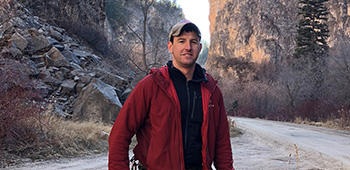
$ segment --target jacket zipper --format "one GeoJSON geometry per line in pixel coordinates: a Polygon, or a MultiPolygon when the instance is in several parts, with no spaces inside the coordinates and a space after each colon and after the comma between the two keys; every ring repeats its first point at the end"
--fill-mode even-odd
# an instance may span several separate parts
{"type": "Polygon", "coordinates": [[[196,96],[196,91],[194,91],[193,104],[192,113],[191,114],[191,118],[193,118],[194,117],[194,113],[196,104],[197,94],[196,96]]]}
{"type": "Polygon", "coordinates": [[[188,82],[187,80],[186,83],[187,94],[188,100],[188,109],[186,117],[185,132],[185,151],[187,148],[187,143],[188,127],[188,120],[190,112],[190,96],[188,82]]]}

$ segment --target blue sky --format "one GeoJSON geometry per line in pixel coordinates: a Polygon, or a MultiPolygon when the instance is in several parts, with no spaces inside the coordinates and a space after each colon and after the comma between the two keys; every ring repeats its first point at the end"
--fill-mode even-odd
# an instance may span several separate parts
{"type": "Polygon", "coordinates": [[[209,0],[177,0],[177,4],[182,8],[185,15],[185,18],[196,24],[199,28],[203,37],[201,38],[209,43],[210,42],[210,38],[209,27],[210,26],[209,19],[209,0]]]}

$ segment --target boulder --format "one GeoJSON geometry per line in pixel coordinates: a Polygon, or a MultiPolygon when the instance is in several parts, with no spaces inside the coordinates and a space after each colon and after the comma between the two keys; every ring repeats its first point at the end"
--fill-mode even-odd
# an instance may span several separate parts
{"type": "Polygon", "coordinates": [[[63,52],[62,50],[62,55],[65,57],[68,62],[73,62],[79,65],[81,62],[79,58],[74,54],[70,51],[66,50],[64,50],[63,52]]]}
{"type": "Polygon", "coordinates": [[[75,84],[74,80],[64,80],[60,86],[62,87],[61,89],[61,93],[59,94],[64,95],[73,95],[76,91],[76,87],[75,89],[76,83],[75,84]]]}
{"type": "Polygon", "coordinates": [[[16,33],[13,34],[12,37],[13,42],[16,48],[17,48],[22,51],[23,50],[27,47],[28,43],[28,41],[22,36],[16,32],[16,33]]]}
{"type": "Polygon", "coordinates": [[[36,35],[35,31],[28,31],[30,36],[27,36],[26,39],[28,42],[27,49],[26,47],[26,52],[30,54],[36,54],[44,52],[50,49],[51,44],[49,42],[46,38],[45,36],[41,35],[36,35]]]}
{"type": "Polygon", "coordinates": [[[73,118],[76,120],[89,120],[102,122],[109,123],[113,122],[116,118],[122,106],[122,105],[115,91],[115,88],[105,83],[98,79],[93,79],[82,91],[79,96],[76,100],[73,107],[74,111],[73,112],[73,118]]]}
{"type": "Polygon", "coordinates": [[[54,47],[52,47],[47,53],[47,54],[49,57],[46,56],[48,61],[47,64],[47,66],[65,67],[66,67],[70,66],[68,61],[66,59],[58,49],[54,47]],[[54,62],[50,62],[51,59],[54,62]]]}

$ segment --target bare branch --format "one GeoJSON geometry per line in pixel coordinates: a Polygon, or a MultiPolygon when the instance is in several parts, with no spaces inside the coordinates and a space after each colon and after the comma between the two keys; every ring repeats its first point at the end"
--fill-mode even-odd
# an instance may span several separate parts
{"type": "Polygon", "coordinates": [[[142,43],[144,43],[143,39],[132,29],[128,23],[125,23],[126,25],[133,33],[141,42],[142,43]]]}

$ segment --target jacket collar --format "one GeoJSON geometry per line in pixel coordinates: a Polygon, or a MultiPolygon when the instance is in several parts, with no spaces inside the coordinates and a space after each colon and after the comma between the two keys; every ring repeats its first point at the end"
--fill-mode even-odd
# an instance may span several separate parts
{"type": "MultiPolygon", "coordinates": [[[[156,81],[159,85],[161,87],[167,88],[171,82],[171,80],[169,74],[169,66],[167,65],[164,66],[159,68],[152,68],[150,72],[150,75],[153,76],[156,81]]],[[[217,81],[212,78],[209,74],[205,73],[205,69],[204,69],[198,64],[196,65],[200,66],[195,68],[200,68],[203,70],[203,74],[206,80],[207,81],[201,81],[201,84],[207,89],[211,92],[212,92],[216,89],[217,83],[217,81]]]]}
{"type": "MultiPolygon", "coordinates": [[[[206,70],[200,66],[200,65],[196,63],[196,64],[193,76],[191,82],[199,83],[203,82],[207,82],[209,80],[207,80],[205,72],[206,70]]],[[[174,67],[171,60],[165,65],[168,67],[169,74],[173,77],[170,78],[177,80],[178,81],[187,81],[186,77],[185,76],[181,71],[174,67]]]]}

